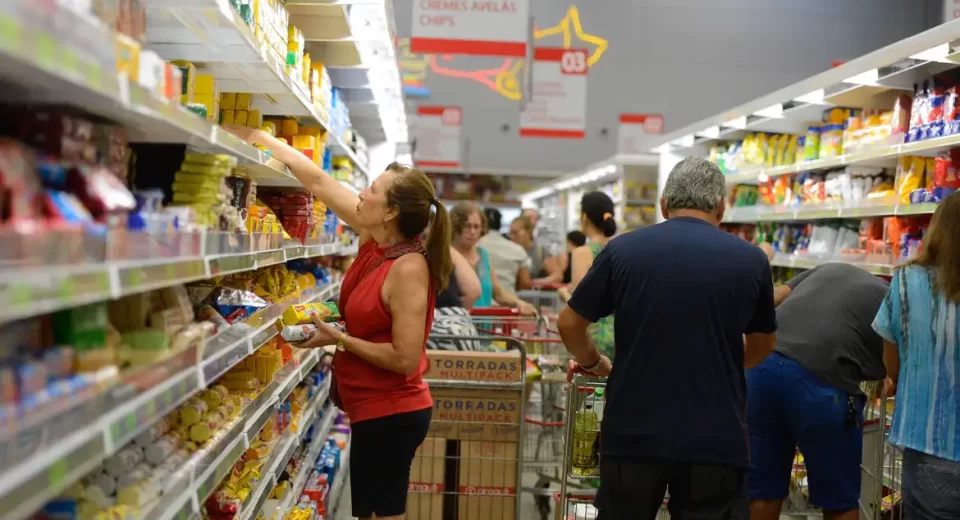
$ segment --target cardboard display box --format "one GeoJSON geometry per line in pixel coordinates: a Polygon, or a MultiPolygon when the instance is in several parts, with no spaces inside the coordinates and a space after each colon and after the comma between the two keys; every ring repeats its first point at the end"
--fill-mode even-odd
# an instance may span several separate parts
{"type": "Polygon", "coordinates": [[[522,381],[524,376],[520,352],[515,350],[502,352],[477,352],[443,351],[427,350],[428,368],[423,377],[427,380],[444,380],[505,382],[522,381]]]}
{"type": "Polygon", "coordinates": [[[515,512],[518,489],[517,474],[518,445],[513,442],[459,441],[458,473],[458,501],[457,516],[458,520],[515,520],[515,512]]]}
{"type": "Polygon", "coordinates": [[[409,481],[406,516],[408,520],[443,520],[443,506],[445,487],[447,439],[441,438],[434,438],[428,437],[418,449],[412,464],[409,481]]]}
{"type": "Polygon", "coordinates": [[[486,390],[472,389],[439,389],[431,389],[434,406],[430,432],[431,436],[453,439],[503,441],[518,442],[523,417],[522,397],[519,391],[486,390]]]}

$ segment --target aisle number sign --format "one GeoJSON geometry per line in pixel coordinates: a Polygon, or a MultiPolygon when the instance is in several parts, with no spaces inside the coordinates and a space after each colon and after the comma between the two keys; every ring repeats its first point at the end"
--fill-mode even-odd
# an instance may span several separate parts
{"type": "Polygon", "coordinates": [[[619,118],[618,141],[617,154],[641,154],[650,153],[648,144],[650,136],[663,134],[664,128],[664,117],[660,114],[630,114],[622,113],[619,118]]]}
{"type": "Polygon", "coordinates": [[[410,52],[417,54],[456,54],[498,56],[520,58],[526,57],[528,43],[531,38],[529,7],[529,0],[413,0],[414,5],[410,45],[410,52]]]}
{"type": "Polygon", "coordinates": [[[462,168],[461,152],[462,148],[462,108],[454,106],[419,106],[417,110],[416,143],[414,161],[419,168],[456,169],[462,168]]]}
{"type": "Polygon", "coordinates": [[[538,48],[534,51],[532,75],[532,96],[521,113],[520,132],[521,137],[535,137],[581,139],[585,137],[586,117],[588,59],[589,53],[586,49],[538,48]]]}

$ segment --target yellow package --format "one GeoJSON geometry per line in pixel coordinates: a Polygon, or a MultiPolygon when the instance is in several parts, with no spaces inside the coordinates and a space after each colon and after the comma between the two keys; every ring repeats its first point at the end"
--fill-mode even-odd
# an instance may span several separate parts
{"type": "Polygon", "coordinates": [[[281,125],[281,129],[280,134],[284,136],[294,136],[298,135],[298,130],[299,130],[297,121],[294,119],[288,118],[282,120],[281,125]]]}
{"type": "Polygon", "coordinates": [[[263,117],[261,111],[255,109],[251,109],[247,111],[246,126],[252,128],[261,128],[263,125],[263,117]]]}
{"type": "Polygon", "coordinates": [[[924,185],[925,189],[929,190],[933,190],[935,186],[934,186],[936,166],[936,159],[931,157],[926,159],[925,176],[924,174],[925,181],[924,185]]]}
{"type": "Polygon", "coordinates": [[[220,105],[222,110],[235,110],[237,102],[237,93],[222,93],[220,99],[220,105]]]}
{"type": "Polygon", "coordinates": [[[282,315],[282,320],[285,325],[294,325],[312,323],[312,316],[315,314],[319,316],[325,321],[329,322],[340,320],[340,314],[335,304],[331,303],[312,303],[310,304],[298,304],[292,305],[286,309],[282,315]]]}
{"type": "Polygon", "coordinates": [[[276,124],[272,121],[265,121],[262,126],[261,129],[266,132],[272,136],[276,137],[276,124]]]}
{"type": "Polygon", "coordinates": [[[247,110],[237,109],[234,113],[235,124],[246,126],[246,122],[248,117],[248,113],[247,110]]]}
{"type": "Polygon", "coordinates": [[[781,136],[777,134],[773,134],[768,140],[766,149],[764,151],[764,167],[774,167],[774,158],[780,142],[781,136]]]}
{"type": "Polygon", "coordinates": [[[235,124],[235,111],[231,109],[225,109],[221,108],[220,115],[220,124],[227,125],[231,125],[235,124]]]}
{"type": "Polygon", "coordinates": [[[116,36],[116,62],[117,72],[125,74],[134,83],[138,81],[140,68],[139,59],[141,48],[140,44],[136,41],[122,34],[118,33],[116,36]]]}
{"type": "Polygon", "coordinates": [[[248,110],[252,102],[252,94],[248,93],[236,93],[236,110],[248,110]]]}
{"type": "Polygon", "coordinates": [[[910,193],[915,190],[919,189],[923,181],[923,177],[926,161],[924,157],[916,156],[911,156],[909,159],[909,164],[904,173],[897,192],[900,204],[910,204],[910,193]]]}
{"type": "Polygon", "coordinates": [[[215,99],[219,102],[220,96],[215,79],[212,74],[197,74],[195,81],[195,94],[208,94],[213,95],[215,99]]]}
{"type": "Polygon", "coordinates": [[[180,407],[180,424],[184,426],[190,426],[197,423],[206,415],[209,408],[203,400],[194,398],[190,400],[180,407]]]}
{"type": "Polygon", "coordinates": [[[784,153],[781,159],[781,165],[789,164],[796,161],[796,156],[798,152],[798,146],[799,138],[795,135],[791,135],[785,148],[784,153]]]}

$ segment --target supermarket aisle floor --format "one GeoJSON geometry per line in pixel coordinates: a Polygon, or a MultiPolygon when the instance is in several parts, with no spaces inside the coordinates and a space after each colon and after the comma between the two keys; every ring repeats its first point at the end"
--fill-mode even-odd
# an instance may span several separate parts
{"type": "Polygon", "coordinates": [[[351,506],[351,486],[348,478],[343,489],[339,505],[335,515],[331,520],[356,520],[351,514],[352,507],[351,506]]]}

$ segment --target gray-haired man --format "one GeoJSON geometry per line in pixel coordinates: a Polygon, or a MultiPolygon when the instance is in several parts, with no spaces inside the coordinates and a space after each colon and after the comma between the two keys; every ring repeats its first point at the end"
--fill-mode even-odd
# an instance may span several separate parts
{"type": "Polygon", "coordinates": [[[601,435],[600,487],[595,504],[600,511],[599,520],[654,519],[669,488],[669,508],[673,518],[729,519],[742,492],[747,461],[746,409],[744,368],[757,365],[774,349],[776,322],[771,273],[766,255],[757,247],[717,229],[724,212],[725,185],[723,175],[715,165],[701,159],[686,158],[671,171],[660,202],[666,222],[618,236],[604,248],[562,312],[558,324],[562,338],[579,365],[571,369],[609,376],[601,435]],[[600,355],[587,338],[587,324],[615,313],[616,365],[600,355]]]}

